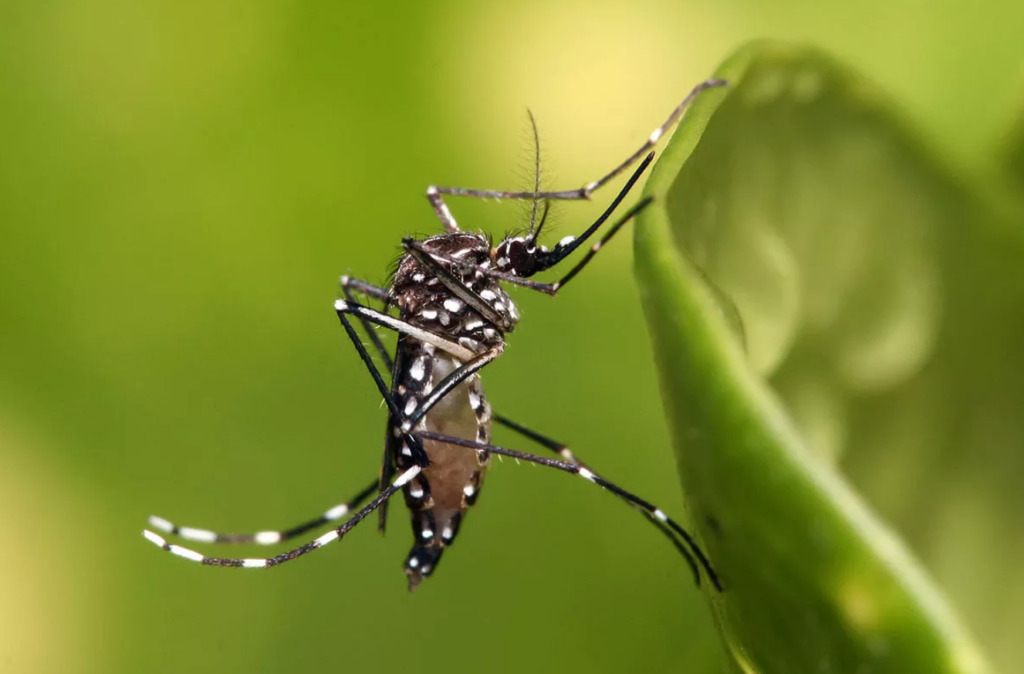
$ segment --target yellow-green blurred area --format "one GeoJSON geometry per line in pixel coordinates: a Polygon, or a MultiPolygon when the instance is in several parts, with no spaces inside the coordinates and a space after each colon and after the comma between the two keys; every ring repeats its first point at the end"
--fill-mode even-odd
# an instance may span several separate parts
{"type": "MultiPolygon", "coordinates": [[[[435,575],[411,596],[400,568],[412,538],[401,504],[392,510],[388,536],[362,525],[339,544],[272,572],[207,569],[161,553],[138,535],[151,512],[188,525],[235,531],[286,527],[349,497],[378,473],[385,419],[380,398],[331,309],[341,273],[384,284],[403,235],[439,231],[423,193],[428,184],[530,189],[532,158],[526,108],[539,119],[546,186],[568,189],[593,179],[633,151],[687,91],[744,40],[764,36],[813,42],[863,72],[896,99],[915,128],[949,163],[988,175],[1014,118],[1024,66],[1024,5],[1017,3],[620,2],[438,3],[188,2],[6,0],[0,8],[0,640],[0,672],[563,671],[724,671],[723,649],[685,565],[661,536],[609,495],[562,474],[509,461],[494,465],[481,498],[435,575]]],[[[631,275],[627,233],[556,299],[518,291],[523,322],[484,379],[495,410],[570,444],[583,460],[672,513],[684,514],[646,332],[631,275]]],[[[917,549],[995,662],[1006,668],[1020,652],[1012,625],[979,605],[972,578],[987,578],[986,568],[929,564],[929,552],[978,544],[971,534],[992,513],[949,479],[950,532],[917,549]]],[[[451,201],[462,227],[501,234],[526,222],[521,205],[451,201]]],[[[588,203],[554,208],[549,240],[580,231],[612,195],[588,203]]],[[[880,506],[907,486],[892,478],[870,492],[880,506]]],[[[1020,536],[1007,539],[1000,554],[1024,553],[1020,536]]],[[[496,440],[529,451],[528,443],[499,430],[496,440]]],[[[1010,582],[1004,590],[1024,603],[1022,585],[1010,582]]],[[[974,481],[982,505],[988,484],[974,481]]]]}

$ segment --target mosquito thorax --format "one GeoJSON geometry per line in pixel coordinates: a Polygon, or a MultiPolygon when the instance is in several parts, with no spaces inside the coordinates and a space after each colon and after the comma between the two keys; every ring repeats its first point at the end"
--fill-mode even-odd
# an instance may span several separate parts
{"type": "Polygon", "coordinates": [[[458,232],[432,236],[420,241],[424,249],[435,256],[442,268],[459,282],[472,294],[468,297],[460,297],[439,278],[437,273],[410,254],[403,255],[395,274],[390,291],[391,300],[409,323],[446,337],[475,352],[481,352],[504,341],[504,333],[510,330],[519,319],[519,313],[514,303],[496,279],[484,273],[493,268],[490,243],[483,235],[466,232],[458,232]],[[502,320],[500,325],[491,322],[471,305],[474,300],[488,305],[502,320]],[[460,264],[444,261],[457,260],[460,264]]]}

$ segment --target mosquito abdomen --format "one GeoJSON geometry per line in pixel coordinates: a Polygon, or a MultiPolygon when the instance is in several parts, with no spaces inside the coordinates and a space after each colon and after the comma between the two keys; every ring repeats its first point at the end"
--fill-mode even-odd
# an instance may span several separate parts
{"type": "MultiPolygon", "coordinates": [[[[405,571],[412,589],[435,569],[445,548],[454,542],[466,510],[476,502],[489,459],[487,455],[436,440],[423,440],[423,447],[431,464],[403,489],[410,512],[415,542],[405,562],[405,571]]],[[[474,376],[447,394],[421,421],[417,429],[485,443],[490,441],[491,412],[478,377],[474,376]]],[[[402,374],[397,391],[402,405],[425,396],[442,380],[462,364],[457,358],[435,351],[430,345],[413,342],[407,345],[409,366],[402,374]]]]}

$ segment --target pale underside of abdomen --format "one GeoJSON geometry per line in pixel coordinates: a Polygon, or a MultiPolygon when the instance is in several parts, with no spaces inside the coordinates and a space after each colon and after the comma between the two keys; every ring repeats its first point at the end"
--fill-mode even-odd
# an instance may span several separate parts
{"type": "MultiPolygon", "coordinates": [[[[467,507],[467,487],[475,493],[479,489],[486,466],[482,464],[476,452],[464,447],[432,440],[423,440],[424,447],[431,464],[423,472],[429,485],[438,530],[443,530],[455,513],[464,512],[467,507]]],[[[424,427],[427,431],[473,441],[490,442],[490,418],[483,419],[471,402],[471,394],[475,401],[481,400],[483,396],[479,378],[475,376],[449,393],[426,415],[424,427]]],[[[459,366],[460,362],[451,358],[435,357],[430,380],[431,389],[459,366]]]]}

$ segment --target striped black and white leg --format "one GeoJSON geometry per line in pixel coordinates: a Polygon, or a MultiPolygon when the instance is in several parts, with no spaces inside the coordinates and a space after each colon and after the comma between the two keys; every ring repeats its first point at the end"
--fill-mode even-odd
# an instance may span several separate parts
{"type": "MultiPolygon", "coordinates": [[[[347,311],[338,309],[338,316],[349,338],[375,383],[385,403],[393,417],[401,420],[404,416],[397,403],[393,394],[385,382],[376,365],[346,315],[347,311]]],[[[429,465],[429,459],[419,439],[409,433],[405,433],[406,442],[411,454],[412,461],[423,468],[429,465]]],[[[388,470],[387,456],[385,456],[384,471],[388,470]]],[[[382,472],[382,480],[386,473],[382,472]]],[[[345,301],[338,300],[338,304],[345,301]]],[[[383,488],[383,483],[379,486],[383,488]]]]}
{"type": "MultiPolygon", "coordinates": [[[[342,275],[340,279],[340,285],[345,298],[352,303],[356,302],[353,291],[359,292],[368,297],[381,301],[384,305],[383,311],[387,311],[389,304],[389,291],[385,288],[374,285],[368,282],[342,275]]],[[[363,318],[359,318],[360,324],[384,363],[386,371],[393,371],[394,360],[374,328],[374,324],[363,318]]],[[[383,489],[392,478],[395,470],[394,447],[389,438],[385,443],[378,482],[379,489],[383,489]]],[[[388,504],[384,504],[378,511],[379,519],[378,530],[381,534],[385,533],[387,520],[388,504]]],[[[418,440],[412,439],[410,447],[418,444],[418,440]]]]}
{"type": "MultiPolygon", "coordinates": [[[[501,415],[495,414],[494,421],[530,439],[560,456],[566,461],[577,465],[584,469],[591,470],[589,466],[577,458],[567,446],[524,426],[501,415]]],[[[693,554],[687,546],[686,541],[682,539],[664,522],[645,509],[627,501],[633,507],[666,536],[683,557],[693,572],[696,584],[700,585],[700,571],[693,554]]]]}
{"type": "MultiPolygon", "coordinates": [[[[404,410],[404,419],[401,427],[402,431],[408,433],[418,424],[429,411],[454,389],[474,375],[501,355],[504,346],[499,344],[476,356],[456,369],[441,380],[417,406],[410,409],[404,410]]],[[[474,412],[478,404],[482,404],[482,400],[478,403],[473,403],[474,412]]]]}
{"type": "Polygon", "coordinates": [[[559,442],[530,429],[500,414],[493,414],[494,421],[533,441],[557,454],[567,461],[583,466],[584,464],[575,457],[569,447],[559,442]]]}
{"type": "MultiPolygon", "coordinates": [[[[445,195],[459,197],[530,200],[536,205],[539,201],[558,200],[589,200],[594,192],[621,174],[643,156],[651,151],[659,141],[680,118],[685,110],[697,95],[706,89],[724,86],[728,83],[719,79],[708,79],[695,87],[673,110],[664,123],[653,131],[642,145],[621,163],[602,177],[576,189],[555,191],[513,191],[431,186],[427,188],[426,195],[435,213],[447,232],[459,232],[459,228],[444,199],[445,195]]],[[[534,218],[535,214],[531,218],[531,225],[534,218]]]]}
{"type": "MultiPolygon", "coordinates": [[[[427,468],[429,461],[421,442],[411,431],[433,407],[457,386],[473,377],[478,371],[501,355],[502,346],[495,346],[481,354],[477,354],[461,346],[401,321],[354,303],[340,300],[336,304],[337,313],[350,339],[378,387],[394,419],[402,421],[393,431],[404,435],[413,463],[427,468]],[[403,337],[408,336],[441,348],[466,361],[435,386],[426,399],[417,404],[415,398],[409,398],[412,405],[400,410],[391,391],[387,387],[377,367],[345,315],[354,315],[361,320],[365,318],[363,325],[386,363],[392,368],[394,360],[366,322],[373,323],[396,331],[403,337]],[[433,339],[423,339],[419,333],[430,335],[433,339]],[[444,344],[436,344],[433,340],[439,340],[444,344]],[[466,353],[455,353],[456,348],[466,353]]],[[[381,476],[382,482],[389,476],[394,457],[389,456],[387,442],[383,459],[381,476]]],[[[478,417],[486,404],[482,395],[470,393],[470,398],[478,417]]],[[[386,507],[382,507],[379,528],[383,532],[386,516],[386,507]]],[[[370,287],[370,291],[383,290],[370,287]]]]}
{"type": "Polygon", "coordinates": [[[592,194],[626,170],[644,155],[648,153],[680,118],[687,107],[698,94],[707,89],[727,85],[725,81],[717,79],[710,79],[697,85],[673,110],[665,122],[651,133],[643,145],[612,170],[598,179],[576,189],[555,191],[513,191],[431,186],[427,188],[427,197],[437,217],[448,232],[456,232],[460,231],[456,222],[443,198],[445,195],[461,197],[530,200],[535,202],[550,200],[589,200],[592,194]]]}
{"type": "Polygon", "coordinates": [[[435,186],[429,186],[426,191],[426,195],[435,213],[446,231],[450,233],[460,232],[460,230],[446,203],[444,201],[442,195],[447,188],[439,188],[435,186]]]}
{"type": "Polygon", "coordinates": [[[343,318],[346,314],[354,316],[358,319],[387,328],[406,335],[442,350],[464,361],[470,361],[477,353],[452,341],[402,320],[357,303],[346,300],[340,299],[335,301],[335,310],[344,324],[348,322],[343,318]]]}
{"type": "Polygon", "coordinates": [[[684,541],[701,568],[718,592],[723,589],[717,575],[706,556],[693,538],[691,534],[655,505],[625,490],[578,463],[544,457],[490,444],[475,442],[456,437],[425,431],[416,431],[412,434],[422,439],[434,440],[464,447],[480,452],[487,452],[549,467],[579,476],[611,492],[631,505],[647,512],[654,519],[665,524],[684,541]]]}
{"type": "MultiPolygon", "coordinates": [[[[385,303],[385,312],[389,296],[388,290],[361,280],[352,278],[348,276],[341,276],[340,281],[340,286],[347,302],[357,303],[354,292],[358,292],[368,297],[385,303]]],[[[367,320],[360,317],[359,321],[373,344],[375,349],[385,362],[387,371],[391,369],[392,363],[391,357],[372,324],[367,320]]]]}
{"type": "Polygon", "coordinates": [[[459,231],[446,206],[442,208],[446,216],[441,213],[437,204],[444,204],[441,195],[445,195],[477,198],[549,200],[587,200],[597,190],[625,171],[639,159],[650,151],[665,134],[680,118],[685,110],[697,95],[706,89],[725,86],[727,81],[711,78],[697,85],[673,110],[664,123],[652,132],[644,143],[626,159],[609,172],[600,178],[576,189],[544,192],[538,191],[509,191],[430,186],[427,192],[428,196],[442,222],[449,231],[459,231]]]}
{"type": "MultiPolygon", "coordinates": [[[[336,305],[336,309],[341,320],[353,343],[377,384],[380,391],[395,418],[403,419],[401,431],[415,440],[415,434],[410,432],[434,406],[450,392],[500,356],[503,348],[501,345],[495,346],[480,354],[475,353],[461,346],[399,320],[367,309],[361,305],[350,304],[340,299],[336,305]],[[455,348],[462,349],[467,354],[454,354],[465,362],[439,382],[425,399],[416,406],[405,410],[399,410],[369,354],[345,316],[348,312],[358,317],[366,317],[369,321],[411,336],[427,343],[433,343],[409,332],[406,328],[427,334],[434,338],[446,343],[448,347],[440,347],[451,352],[455,348]],[[391,322],[378,321],[379,316],[386,316],[391,322]],[[339,303],[346,303],[345,308],[339,308],[339,303]]],[[[386,349],[381,351],[387,357],[386,349]]]]}
{"type": "Polygon", "coordinates": [[[163,534],[179,537],[184,540],[205,543],[249,544],[274,545],[288,540],[341,519],[357,508],[378,489],[378,481],[375,480],[350,500],[332,507],[319,516],[301,524],[283,530],[267,530],[254,533],[221,533],[201,528],[178,526],[161,517],[151,515],[148,521],[151,526],[163,534]]]}
{"type": "Polygon", "coordinates": [[[418,475],[423,468],[414,465],[400,475],[368,504],[358,511],[347,521],[310,542],[276,556],[267,558],[240,558],[210,557],[188,548],[169,543],[161,535],[149,530],[144,530],[143,534],[145,538],[162,549],[182,558],[208,566],[251,568],[269,568],[291,561],[340,539],[360,522],[384,504],[407,483],[418,475]]]}
{"type": "Polygon", "coordinates": [[[348,299],[354,300],[352,293],[353,291],[361,293],[366,296],[380,301],[387,302],[388,298],[388,291],[387,289],[362,280],[353,278],[346,275],[339,278],[339,282],[340,286],[348,299]]]}

